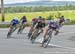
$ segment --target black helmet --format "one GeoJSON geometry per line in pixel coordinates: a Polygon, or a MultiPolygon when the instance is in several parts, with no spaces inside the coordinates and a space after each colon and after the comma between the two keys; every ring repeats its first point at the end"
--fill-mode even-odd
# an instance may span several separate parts
{"type": "Polygon", "coordinates": [[[37,18],[42,19],[42,17],[40,16],[37,18]]]}
{"type": "Polygon", "coordinates": [[[65,17],[63,15],[60,17],[65,17]]]}
{"type": "Polygon", "coordinates": [[[42,18],[42,20],[45,20],[45,18],[42,18]]]}
{"type": "Polygon", "coordinates": [[[22,19],[26,19],[26,16],[23,16],[22,19]]]}

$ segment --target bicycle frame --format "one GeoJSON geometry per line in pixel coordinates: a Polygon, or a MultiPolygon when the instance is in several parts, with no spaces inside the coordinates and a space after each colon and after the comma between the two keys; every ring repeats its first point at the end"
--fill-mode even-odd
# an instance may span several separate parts
{"type": "Polygon", "coordinates": [[[53,29],[49,29],[48,34],[43,41],[42,44],[43,47],[46,48],[51,40],[52,36],[53,29]],[[47,37],[47,38],[46,39],[46,37],[47,37]]]}

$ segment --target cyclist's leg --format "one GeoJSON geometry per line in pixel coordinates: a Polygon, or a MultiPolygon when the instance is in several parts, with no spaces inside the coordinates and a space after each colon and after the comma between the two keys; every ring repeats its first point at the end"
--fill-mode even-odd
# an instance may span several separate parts
{"type": "Polygon", "coordinates": [[[42,25],[41,29],[41,33],[43,33],[43,31],[45,27],[45,26],[42,25]]]}
{"type": "Polygon", "coordinates": [[[32,24],[28,34],[29,39],[32,34],[34,28],[34,24],[32,24]]]}
{"type": "Polygon", "coordinates": [[[16,24],[14,27],[13,33],[19,26],[19,24],[16,24]]]}
{"type": "Polygon", "coordinates": [[[41,32],[39,33],[43,33],[43,28],[41,28],[41,32]]]}
{"type": "Polygon", "coordinates": [[[19,34],[21,30],[22,26],[22,24],[21,24],[17,27],[19,27],[17,34],[19,34]]]}
{"type": "Polygon", "coordinates": [[[33,31],[34,27],[36,24],[34,21],[31,26],[31,28],[29,32],[31,33],[33,31]]]}
{"type": "Polygon", "coordinates": [[[12,33],[12,31],[14,27],[13,25],[10,25],[10,28],[7,35],[7,38],[10,38],[10,36],[12,33]]]}
{"type": "Polygon", "coordinates": [[[21,33],[22,33],[26,26],[26,23],[24,23],[22,27],[21,33]]]}
{"type": "Polygon", "coordinates": [[[13,27],[13,25],[10,25],[10,28],[8,32],[9,33],[12,31],[13,27]]]}
{"type": "Polygon", "coordinates": [[[43,32],[43,28],[38,29],[42,31],[38,32],[37,36],[39,36],[41,32],[42,34],[43,32]]]}
{"type": "Polygon", "coordinates": [[[37,31],[39,29],[35,28],[34,29],[32,33],[33,36],[37,31]]]}
{"type": "Polygon", "coordinates": [[[64,24],[64,22],[62,22],[60,23],[59,24],[61,28],[64,24]]]}
{"type": "Polygon", "coordinates": [[[29,39],[31,35],[33,30],[33,26],[32,25],[29,31],[28,35],[29,39]]]}
{"type": "Polygon", "coordinates": [[[44,43],[46,39],[46,35],[48,34],[49,28],[50,27],[47,27],[45,32],[44,37],[42,43],[44,43]]]}
{"type": "Polygon", "coordinates": [[[26,25],[24,23],[23,26],[22,30],[24,30],[26,25]]]}
{"type": "Polygon", "coordinates": [[[55,35],[58,35],[59,31],[59,29],[56,29],[55,31],[55,35]]]}
{"type": "Polygon", "coordinates": [[[46,28],[46,30],[44,34],[43,40],[41,44],[41,46],[42,48],[45,41],[46,43],[46,36],[48,33],[49,28],[46,28]]]}
{"type": "Polygon", "coordinates": [[[55,30],[55,35],[58,35],[60,27],[59,25],[56,25],[55,30]]]}
{"type": "Polygon", "coordinates": [[[21,34],[24,28],[25,28],[25,24],[24,23],[21,25],[20,32],[21,34]]]}
{"type": "Polygon", "coordinates": [[[21,29],[23,25],[24,24],[20,24],[19,30],[20,29],[21,29]]]}
{"type": "Polygon", "coordinates": [[[23,29],[26,27],[27,23],[25,22],[23,25],[23,29]]]}
{"type": "Polygon", "coordinates": [[[49,28],[46,28],[46,33],[45,31],[44,38],[45,38],[48,33],[49,28]]]}
{"type": "Polygon", "coordinates": [[[34,26],[32,24],[31,27],[29,31],[29,33],[31,33],[33,29],[34,26]]]}

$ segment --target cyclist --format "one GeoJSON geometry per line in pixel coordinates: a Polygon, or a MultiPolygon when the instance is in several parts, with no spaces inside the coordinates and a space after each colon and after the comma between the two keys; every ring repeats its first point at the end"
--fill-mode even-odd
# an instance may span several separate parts
{"type": "Polygon", "coordinates": [[[10,27],[10,29],[7,35],[7,38],[9,38],[11,34],[12,33],[17,29],[19,25],[19,21],[17,17],[15,17],[15,18],[11,20],[10,27]]]}
{"type": "Polygon", "coordinates": [[[37,18],[33,18],[31,24],[32,22],[31,27],[28,34],[28,38],[30,38],[31,35],[34,27],[38,20],[37,18]]]}
{"type": "Polygon", "coordinates": [[[20,27],[18,31],[18,35],[20,33],[22,33],[23,29],[24,29],[27,22],[27,20],[26,16],[23,16],[20,20],[20,27]]]}
{"type": "Polygon", "coordinates": [[[39,32],[38,32],[36,36],[36,37],[33,36],[31,37],[31,41],[33,37],[35,39],[37,37],[38,37],[39,34],[43,32],[43,28],[45,27],[45,19],[43,17],[41,20],[40,18],[34,27],[34,29],[32,35],[35,34],[38,30],[42,30],[39,32]]]}
{"type": "Polygon", "coordinates": [[[61,28],[64,24],[65,22],[65,20],[64,16],[60,16],[62,17],[59,17],[58,22],[61,28]]]}
{"type": "Polygon", "coordinates": [[[39,33],[43,33],[43,31],[46,25],[45,20],[43,17],[40,22],[42,23],[40,27],[39,21],[38,23],[37,27],[36,25],[37,29],[40,29],[38,28],[39,26],[41,31],[37,34],[37,36],[41,34],[39,33]]]}
{"type": "Polygon", "coordinates": [[[28,34],[29,39],[31,35],[34,27],[38,21],[39,19],[40,21],[42,17],[40,16],[32,19],[32,24],[28,34]]]}
{"type": "Polygon", "coordinates": [[[44,33],[44,38],[42,43],[46,41],[46,36],[48,33],[49,29],[53,29],[55,31],[55,35],[57,35],[59,32],[60,26],[59,28],[59,23],[57,21],[51,20],[50,21],[48,25],[47,24],[45,35],[44,33]]]}
{"type": "Polygon", "coordinates": [[[35,26],[39,19],[40,21],[42,18],[40,15],[39,17],[33,18],[32,21],[32,28],[35,26]]]}

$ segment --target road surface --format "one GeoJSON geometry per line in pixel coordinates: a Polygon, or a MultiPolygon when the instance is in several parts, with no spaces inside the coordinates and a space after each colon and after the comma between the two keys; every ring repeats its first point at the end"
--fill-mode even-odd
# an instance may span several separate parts
{"type": "Polygon", "coordinates": [[[51,42],[50,42],[48,47],[46,48],[40,47],[40,44],[42,40],[43,34],[39,34],[41,35],[36,39],[35,43],[36,42],[35,44],[31,44],[30,40],[28,40],[27,33],[28,35],[29,27],[26,27],[23,32],[22,34],[17,34],[17,30],[13,33],[11,38],[9,39],[6,38],[7,33],[9,29],[10,28],[0,28],[0,54],[75,54],[75,25],[69,25],[67,26],[63,26],[60,31],[60,33],[56,36],[53,35],[51,42]]]}

